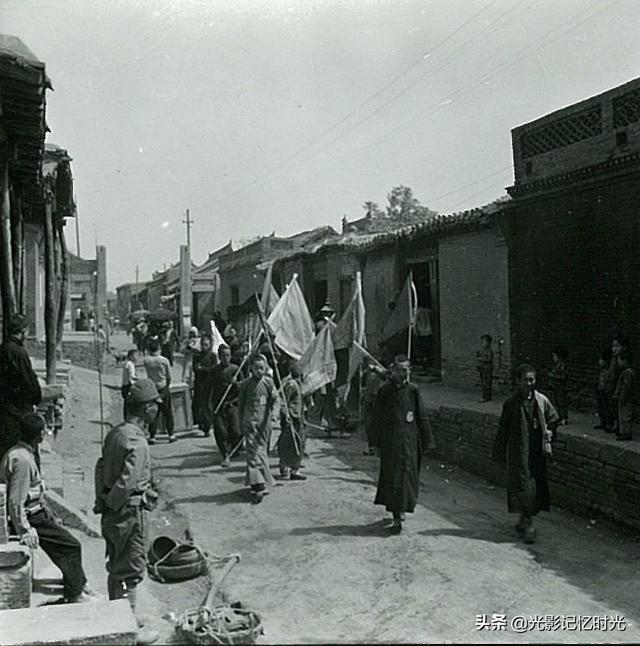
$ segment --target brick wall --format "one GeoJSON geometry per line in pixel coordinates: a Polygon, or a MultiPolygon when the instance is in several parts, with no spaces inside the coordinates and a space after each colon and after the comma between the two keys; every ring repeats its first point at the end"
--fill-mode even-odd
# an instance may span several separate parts
{"type": "Polygon", "coordinates": [[[517,182],[528,182],[563,173],[606,161],[616,157],[640,150],[640,123],[636,117],[640,99],[640,78],[606,92],[557,111],[514,129],[512,135],[515,177],[517,182]],[[622,133],[627,137],[624,144],[618,143],[616,136],[622,133]]]}
{"type": "Polygon", "coordinates": [[[492,227],[441,239],[439,245],[440,305],[442,380],[445,385],[464,388],[479,388],[479,377],[475,362],[475,352],[480,346],[480,336],[486,333],[491,334],[494,340],[495,363],[494,384],[497,390],[506,390],[510,383],[510,358],[511,352],[508,291],[508,252],[505,240],[496,228],[492,227]]]}
{"type": "MultiPolygon", "coordinates": [[[[640,528],[640,452],[635,444],[615,445],[603,439],[585,437],[578,432],[560,429],[558,439],[554,444],[554,456],[549,462],[549,476],[552,504],[570,509],[583,515],[599,513],[614,520],[636,528],[640,528]]],[[[431,420],[436,438],[439,453],[443,459],[498,484],[504,485],[505,475],[502,467],[493,463],[491,458],[494,439],[497,432],[498,416],[450,407],[441,407],[432,411],[431,420]]]]}
{"type": "Polygon", "coordinates": [[[569,351],[569,373],[570,403],[579,408],[594,406],[598,353],[616,331],[628,334],[637,369],[640,349],[640,293],[637,288],[640,283],[640,163],[621,175],[600,177],[598,182],[576,184],[554,192],[514,200],[514,209],[509,219],[511,292],[511,318],[515,359],[531,361],[539,369],[543,380],[551,361],[550,355],[554,345],[565,344],[569,351]]]}

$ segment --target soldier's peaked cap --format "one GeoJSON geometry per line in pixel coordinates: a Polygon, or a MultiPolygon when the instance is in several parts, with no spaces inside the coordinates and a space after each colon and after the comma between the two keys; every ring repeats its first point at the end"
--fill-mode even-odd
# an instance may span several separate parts
{"type": "Polygon", "coordinates": [[[161,404],[162,400],[153,381],[149,379],[140,379],[132,385],[128,396],[127,401],[131,403],[144,403],[154,401],[161,404]]]}

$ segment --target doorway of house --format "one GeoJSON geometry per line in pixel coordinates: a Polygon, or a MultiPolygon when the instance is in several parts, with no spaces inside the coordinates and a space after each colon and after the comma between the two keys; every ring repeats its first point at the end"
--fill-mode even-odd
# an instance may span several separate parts
{"type": "Polygon", "coordinates": [[[412,360],[416,373],[441,378],[441,359],[438,286],[438,257],[432,257],[423,262],[407,264],[407,270],[412,272],[417,295],[417,304],[416,319],[412,343],[412,360]]]}

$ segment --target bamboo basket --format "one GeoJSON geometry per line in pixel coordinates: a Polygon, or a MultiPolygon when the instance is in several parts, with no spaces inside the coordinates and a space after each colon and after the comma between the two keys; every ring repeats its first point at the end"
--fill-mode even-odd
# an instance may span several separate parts
{"type": "Polygon", "coordinates": [[[223,644],[255,644],[257,638],[263,633],[262,619],[257,613],[242,608],[226,605],[222,605],[212,608],[213,601],[224,580],[235,565],[240,560],[240,556],[234,554],[225,559],[214,557],[218,562],[227,561],[219,580],[212,586],[203,605],[197,608],[186,609],[175,621],[176,630],[181,638],[187,643],[199,646],[207,646],[223,644]]]}

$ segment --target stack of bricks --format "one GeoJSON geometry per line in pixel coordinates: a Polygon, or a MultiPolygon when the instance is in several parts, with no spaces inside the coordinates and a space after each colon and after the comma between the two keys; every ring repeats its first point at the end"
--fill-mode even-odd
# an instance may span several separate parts
{"type": "Polygon", "coordinates": [[[0,544],[8,543],[9,537],[7,511],[6,499],[7,493],[5,484],[0,484],[0,544]]]}

